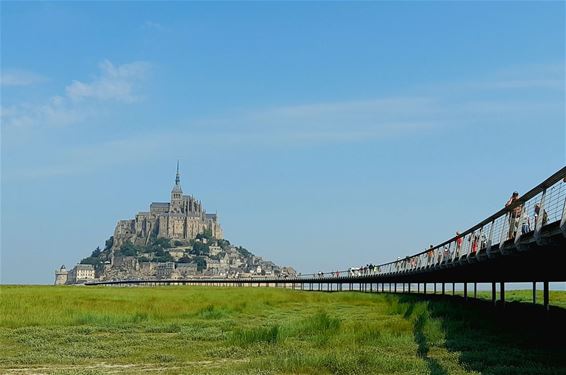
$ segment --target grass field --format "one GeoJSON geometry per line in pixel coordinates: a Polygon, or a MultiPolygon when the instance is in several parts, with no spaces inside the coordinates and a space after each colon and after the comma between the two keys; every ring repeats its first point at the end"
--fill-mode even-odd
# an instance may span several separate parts
{"type": "MultiPolygon", "coordinates": [[[[487,303],[464,303],[458,298],[421,297],[410,295],[304,292],[270,288],[167,287],[146,288],[2,286],[0,292],[0,374],[104,374],[115,373],[138,374],[480,374],[566,374],[566,310],[557,307],[547,314],[539,307],[512,303],[504,309],[494,309],[487,303]]],[[[550,300],[566,301],[566,292],[554,292],[550,300]]],[[[527,301],[530,297],[529,292],[523,292],[527,301]]]]}
{"type": "MultiPolygon", "coordinates": [[[[532,303],[532,291],[528,290],[505,290],[505,300],[508,302],[521,302],[532,303]]],[[[566,309],[566,291],[549,291],[549,300],[552,305],[566,309]]],[[[477,298],[485,300],[491,300],[491,291],[477,291],[477,298]]],[[[537,290],[536,304],[543,305],[543,290],[537,290]]],[[[463,295],[463,291],[456,291],[456,295],[463,295]]],[[[467,295],[471,296],[473,292],[470,290],[467,295]]],[[[499,293],[497,293],[497,298],[499,298],[499,293]]]]}

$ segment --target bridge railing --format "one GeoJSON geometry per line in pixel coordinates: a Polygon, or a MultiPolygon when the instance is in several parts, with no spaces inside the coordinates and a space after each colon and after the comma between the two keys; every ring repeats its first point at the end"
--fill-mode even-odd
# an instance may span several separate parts
{"type": "Polygon", "coordinates": [[[521,250],[520,241],[524,236],[530,236],[537,242],[542,241],[541,232],[544,227],[558,224],[566,237],[566,167],[564,167],[522,196],[518,198],[516,202],[502,209],[479,223],[446,241],[429,249],[395,261],[377,265],[370,269],[361,268],[353,268],[341,271],[320,272],[313,274],[302,274],[297,277],[302,279],[347,278],[376,275],[386,275],[425,271],[429,269],[454,265],[458,263],[478,261],[506,252],[506,248],[516,247],[521,250]],[[521,213],[517,218],[514,212],[517,206],[521,206],[521,213]]]}

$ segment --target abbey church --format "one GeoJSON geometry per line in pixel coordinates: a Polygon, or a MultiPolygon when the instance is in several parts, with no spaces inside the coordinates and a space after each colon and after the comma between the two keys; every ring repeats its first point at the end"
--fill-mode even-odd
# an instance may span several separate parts
{"type": "Polygon", "coordinates": [[[151,203],[149,212],[139,212],[134,219],[126,220],[121,220],[117,223],[114,235],[113,248],[118,249],[124,242],[129,241],[141,245],[147,244],[151,238],[158,238],[162,237],[174,240],[190,240],[195,238],[198,234],[207,231],[216,239],[223,239],[223,233],[216,214],[207,214],[200,201],[189,195],[184,195],[180,183],[179,165],[177,162],[177,171],[174,185],[171,194],[170,202],[155,202],[151,203]]]}

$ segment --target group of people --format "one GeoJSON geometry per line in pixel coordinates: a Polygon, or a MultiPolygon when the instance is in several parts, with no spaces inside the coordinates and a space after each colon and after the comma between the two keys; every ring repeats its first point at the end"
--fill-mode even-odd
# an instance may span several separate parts
{"type": "MultiPolygon", "coordinates": [[[[456,231],[455,241],[445,245],[441,248],[436,248],[432,245],[423,253],[416,255],[403,258],[397,258],[397,261],[393,263],[393,268],[397,271],[402,271],[424,267],[442,263],[464,254],[474,254],[488,246],[488,240],[486,234],[481,230],[477,230],[468,235],[462,236],[460,232],[456,231]]],[[[521,203],[519,193],[515,191],[504,205],[509,209],[508,216],[508,222],[509,226],[507,236],[508,240],[515,238],[519,228],[522,234],[528,233],[535,229],[536,225],[545,226],[549,219],[547,211],[542,208],[540,203],[535,203],[533,211],[534,213],[532,222],[524,203],[521,203]]],[[[348,269],[347,274],[349,277],[370,275],[382,273],[380,267],[370,263],[360,267],[352,267],[348,269]]],[[[342,272],[337,271],[327,273],[326,276],[335,277],[345,276],[342,272]]],[[[320,278],[325,277],[325,273],[321,271],[315,275],[320,278]]],[[[563,181],[566,183],[566,177],[563,181]]]]}
{"type": "Polygon", "coordinates": [[[539,215],[542,215],[542,226],[546,225],[548,221],[548,215],[545,209],[541,209],[540,203],[536,203],[534,207],[534,219],[532,223],[529,215],[523,204],[518,204],[520,198],[519,193],[515,191],[506,203],[504,207],[512,207],[510,210],[508,219],[509,223],[508,234],[508,239],[513,239],[515,237],[520,225],[521,233],[525,234],[533,230],[539,219],[539,215]]]}
{"type": "MultiPolygon", "coordinates": [[[[354,276],[363,276],[376,274],[381,272],[379,266],[376,266],[370,263],[364,266],[358,267],[350,267],[347,272],[347,276],[351,277],[354,276]]],[[[326,276],[335,277],[345,276],[340,271],[330,272],[325,273],[321,271],[316,273],[317,278],[322,278],[326,276]]]]}
{"type": "MultiPolygon", "coordinates": [[[[403,258],[397,258],[397,262],[394,263],[394,268],[398,271],[412,269],[423,266],[428,266],[452,259],[454,256],[458,257],[462,255],[462,249],[464,242],[464,238],[458,230],[456,233],[455,248],[448,244],[444,245],[442,249],[435,249],[432,244],[425,252],[424,257],[416,255],[403,258]]],[[[543,226],[548,223],[548,213],[543,209],[541,209],[540,203],[536,203],[534,207],[534,218],[533,222],[523,204],[519,204],[520,198],[519,194],[515,191],[506,203],[505,208],[510,207],[509,216],[509,220],[508,239],[513,239],[521,225],[521,233],[525,234],[533,230],[535,225],[539,222],[539,217],[543,226]]],[[[480,250],[486,248],[488,240],[485,233],[481,231],[476,231],[466,237],[470,246],[465,249],[471,253],[476,253],[480,250]]],[[[358,267],[351,267],[348,271],[348,276],[362,276],[375,274],[381,272],[380,266],[375,266],[371,263],[364,266],[358,267]]],[[[328,273],[332,277],[339,277],[341,272],[337,271],[328,273]]],[[[316,276],[321,277],[325,276],[324,272],[318,272],[316,276]]]]}
{"type": "Polygon", "coordinates": [[[353,267],[349,268],[348,273],[349,276],[360,276],[371,275],[376,273],[380,273],[380,271],[381,271],[379,266],[374,266],[374,265],[370,263],[360,267],[353,267]]]}

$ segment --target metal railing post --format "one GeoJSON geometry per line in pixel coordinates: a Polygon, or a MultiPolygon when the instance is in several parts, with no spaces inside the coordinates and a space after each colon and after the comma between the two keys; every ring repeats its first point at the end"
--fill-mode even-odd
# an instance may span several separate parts
{"type": "Polygon", "coordinates": [[[566,236],[566,197],[565,199],[562,214],[562,216],[560,224],[560,228],[565,238],[566,236]]]}
{"type": "Polygon", "coordinates": [[[507,227],[506,222],[509,226],[511,225],[510,221],[511,217],[511,213],[509,211],[504,217],[504,219],[502,225],[502,230],[499,243],[499,250],[501,254],[502,245],[508,238],[509,234],[511,230],[510,228],[505,228],[507,227]]]}
{"type": "Polygon", "coordinates": [[[547,189],[544,189],[542,194],[540,203],[539,204],[539,212],[537,216],[537,219],[535,223],[534,233],[534,237],[538,245],[542,245],[541,230],[543,225],[545,209],[544,210],[545,205],[545,201],[547,189]]]}

